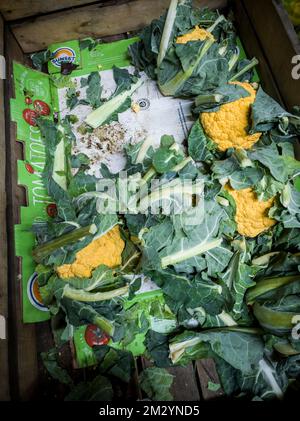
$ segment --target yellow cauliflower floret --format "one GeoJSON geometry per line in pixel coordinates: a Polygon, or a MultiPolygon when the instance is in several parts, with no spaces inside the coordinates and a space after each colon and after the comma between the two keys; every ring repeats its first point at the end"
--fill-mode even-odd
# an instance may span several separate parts
{"type": "Polygon", "coordinates": [[[134,101],[131,105],[131,107],[132,111],[136,113],[140,112],[141,109],[139,104],[138,103],[134,103],[134,101]]]}
{"type": "Polygon", "coordinates": [[[124,248],[125,244],[120,234],[119,226],[117,225],[100,238],[93,241],[87,246],[79,251],[76,255],[75,261],[71,264],[67,264],[57,267],[56,271],[60,278],[83,277],[89,278],[92,274],[92,271],[97,267],[102,264],[112,268],[121,264],[121,255],[124,248]]]}
{"type": "Polygon", "coordinates": [[[221,105],[219,110],[215,112],[205,112],[200,114],[200,121],[207,135],[217,144],[220,151],[225,151],[229,148],[239,148],[248,149],[259,140],[261,133],[255,133],[251,135],[247,134],[247,129],[250,122],[251,105],[255,100],[256,92],[249,83],[235,82],[230,82],[241,86],[249,92],[250,96],[239,99],[230,103],[221,105]]]}
{"type": "Polygon", "coordinates": [[[190,41],[197,41],[199,40],[203,41],[210,38],[214,40],[214,38],[212,34],[204,29],[198,26],[196,26],[192,31],[181,36],[177,37],[176,42],[178,44],[185,44],[190,41]]]}
{"type": "Polygon", "coordinates": [[[275,224],[277,224],[275,220],[268,217],[268,212],[274,201],[274,197],[266,201],[259,201],[255,193],[251,188],[248,188],[240,190],[234,190],[227,184],[225,188],[235,200],[236,210],[235,220],[237,224],[238,232],[242,235],[249,237],[255,237],[275,224]]]}

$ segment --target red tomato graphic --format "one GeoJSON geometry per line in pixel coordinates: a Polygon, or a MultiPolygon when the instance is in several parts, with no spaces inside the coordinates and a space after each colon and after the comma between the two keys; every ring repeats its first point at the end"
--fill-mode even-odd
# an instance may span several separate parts
{"type": "Polygon", "coordinates": [[[28,124],[32,126],[37,126],[36,119],[38,116],[37,112],[28,108],[26,109],[24,109],[22,114],[24,119],[28,124]]]}
{"type": "Polygon", "coordinates": [[[55,203],[52,203],[48,205],[46,209],[47,214],[51,217],[55,217],[57,214],[57,207],[55,203]]]}
{"type": "Polygon", "coordinates": [[[88,345],[92,347],[96,345],[104,345],[108,343],[110,339],[110,337],[97,326],[92,324],[91,324],[87,326],[85,333],[85,339],[88,345]]]}
{"type": "Polygon", "coordinates": [[[48,104],[41,100],[35,100],[33,103],[35,109],[38,114],[41,115],[46,116],[50,114],[50,106],[49,108],[48,104]]]}
{"type": "Polygon", "coordinates": [[[25,163],[25,167],[27,171],[31,174],[35,173],[34,172],[34,169],[30,163],[25,163]]]}

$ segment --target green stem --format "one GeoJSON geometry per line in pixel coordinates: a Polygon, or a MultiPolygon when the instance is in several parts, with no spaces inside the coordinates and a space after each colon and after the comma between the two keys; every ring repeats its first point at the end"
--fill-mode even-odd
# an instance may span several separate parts
{"type": "Polygon", "coordinates": [[[234,154],[237,159],[239,163],[242,168],[251,167],[255,167],[254,163],[249,159],[246,151],[242,149],[236,149],[234,153],[234,154]]]}
{"type": "Polygon", "coordinates": [[[229,82],[231,82],[237,79],[242,75],[248,71],[249,70],[256,66],[259,62],[256,58],[253,58],[248,65],[247,65],[229,79],[229,82]]]}
{"type": "Polygon", "coordinates": [[[112,298],[124,295],[128,292],[128,287],[127,285],[123,287],[110,291],[104,292],[92,293],[82,290],[71,288],[68,284],[64,287],[63,296],[71,299],[83,302],[91,302],[104,301],[112,299],[112,298]]]}
{"type": "Polygon", "coordinates": [[[230,72],[233,69],[237,62],[239,58],[239,54],[237,50],[232,56],[229,61],[228,64],[228,68],[230,72]]]}
{"type": "Polygon", "coordinates": [[[294,312],[288,312],[276,311],[263,305],[261,305],[257,302],[255,302],[253,308],[254,315],[261,325],[263,327],[268,330],[288,330],[292,329],[293,325],[293,318],[298,314],[294,312]]]}
{"type": "MultiPolygon", "coordinates": [[[[169,349],[170,353],[169,355],[171,359],[174,364],[179,361],[184,354],[187,349],[190,349],[196,345],[198,345],[197,350],[197,359],[201,358],[200,349],[203,354],[203,358],[207,356],[207,347],[204,342],[202,338],[201,332],[199,333],[191,333],[192,337],[184,339],[178,342],[175,336],[174,342],[169,343],[169,349]],[[203,350],[199,347],[203,345],[203,350]]],[[[251,328],[246,328],[231,326],[233,327],[217,328],[203,330],[203,334],[214,332],[220,332],[220,333],[232,331],[237,332],[257,335],[261,335],[262,333],[261,329],[251,328]]]]}
{"type": "Polygon", "coordinates": [[[298,350],[294,349],[291,345],[286,343],[278,342],[273,345],[273,347],[276,351],[285,356],[297,355],[300,354],[300,350],[298,350]]]}
{"type": "Polygon", "coordinates": [[[94,321],[95,325],[96,325],[111,337],[113,336],[115,329],[113,323],[104,317],[100,315],[96,315],[98,316],[95,316],[94,321]]]}
{"type": "Polygon", "coordinates": [[[300,275],[296,275],[292,276],[280,277],[270,278],[266,278],[260,281],[254,286],[250,288],[249,289],[246,295],[246,298],[247,304],[253,304],[253,303],[257,297],[261,296],[261,295],[273,290],[289,284],[293,282],[298,281],[300,280],[300,275]]]}
{"type": "Polygon", "coordinates": [[[178,352],[178,351],[184,347],[184,348],[188,348],[196,345],[202,341],[202,338],[197,336],[197,337],[192,338],[181,342],[170,343],[169,348],[171,354],[178,352]]]}
{"type": "Polygon", "coordinates": [[[194,160],[190,157],[188,157],[186,158],[178,164],[171,169],[170,172],[178,172],[184,168],[188,163],[193,161],[194,160]]]}
{"type": "Polygon", "coordinates": [[[195,256],[202,254],[207,251],[214,248],[218,247],[222,242],[222,239],[217,239],[207,243],[207,242],[203,244],[203,243],[200,244],[185,250],[180,250],[180,251],[167,256],[161,258],[161,264],[162,268],[166,268],[168,266],[176,264],[195,256]]]}
{"type": "Polygon", "coordinates": [[[195,100],[195,105],[198,106],[204,104],[218,103],[221,102],[224,97],[224,95],[218,94],[213,94],[211,95],[198,95],[195,100]]]}
{"type": "Polygon", "coordinates": [[[225,21],[225,19],[224,15],[220,15],[216,20],[207,30],[209,32],[213,32],[213,31],[221,22],[225,21]]]}
{"type": "Polygon", "coordinates": [[[222,41],[221,45],[218,50],[218,54],[222,57],[224,57],[227,51],[228,47],[228,39],[226,39],[222,41]]]}
{"type": "Polygon", "coordinates": [[[135,259],[140,256],[141,253],[139,252],[135,252],[127,261],[120,269],[121,272],[124,271],[125,268],[135,259]]]}
{"type": "Polygon", "coordinates": [[[149,148],[151,147],[153,143],[153,140],[149,135],[143,142],[140,148],[135,161],[136,164],[143,163],[144,160],[149,148]]]}
{"type": "Polygon", "coordinates": [[[94,129],[100,126],[105,123],[112,114],[118,110],[127,99],[127,98],[131,97],[132,93],[140,87],[143,82],[140,78],[136,83],[132,84],[129,90],[126,90],[115,96],[114,96],[105,102],[99,107],[88,115],[85,120],[85,123],[92,127],[94,129]]]}
{"type": "Polygon", "coordinates": [[[39,264],[43,259],[56,250],[67,245],[73,244],[81,240],[85,237],[91,234],[95,234],[97,232],[97,228],[95,224],[91,224],[91,225],[84,227],[79,228],[72,231],[46,243],[40,245],[35,248],[32,253],[34,260],[39,264]]]}
{"type": "MultiPolygon", "coordinates": [[[[170,172],[178,172],[185,167],[188,163],[193,161],[194,160],[190,157],[186,157],[185,159],[178,164],[172,168],[171,167],[170,172]]],[[[156,170],[152,167],[151,167],[142,178],[141,183],[142,184],[149,181],[157,174],[156,170]]]]}
{"type": "Polygon", "coordinates": [[[169,44],[173,28],[175,19],[176,19],[178,0],[171,0],[164,26],[163,32],[160,44],[159,53],[157,59],[157,67],[161,67],[160,66],[165,56],[168,49],[169,44]]]}
{"type": "MultiPolygon", "coordinates": [[[[139,182],[139,189],[143,188],[157,173],[155,169],[151,166],[150,168],[139,182]]],[[[193,161],[192,157],[187,157],[181,162],[175,166],[169,171],[172,172],[178,172],[185,167],[188,163],[193,161]]],[[[138,200],[138,195],[137,193],[131,197],[128,208],[132,210],[131,203],[136,204],[138,200]]],[[[144,199],[142,197],[141,201],[144,199]]],[[[146,196],[149,197],[149,195],[146,196]]]]}
{"type": "MultiPolygon", "coordinates": [[[[111,270],[109,269],[102,273],[101,273],[99,277],[95,279],[92,283],[85,288],[83,287],[84,290],[88,292],[89,292],[97,288],[103,287],[103,286],[111,284],[111,281],[107,282],[107,272],[108,272],[111,270]]],[[[81,287],[82,289],[82,284],[81,287]]]]}
{"type": "Polygon", "coordinates": [[[179,71],[173,78],[162,85],[159,84],[159,88],[161,92],[164,96],[174,96],[180,89],[183,85],[192,75],[195,69],[199,64],[201,60],[206,53],[213,44],[214,40],[209,38],[205,43],[201,45],[198,56],[194,64],[190,66],[188,70],[184,71],[179,71]]]}
{"type": "Polygon", "coordinates": [[[142,178],[141,183],[142,181],[142,184],[146,183],[152,179],[156,174],[156,169],[155,171],[154,167],[150,167],[150,168],[142,178]]]}
{"type": "Polygon", "coordinates": [[[254,265],[267,267],[271,258],[276,255],[280,254],[280,252],[271,252],[256,258],[252,260],[252,264],[254,265]]]}

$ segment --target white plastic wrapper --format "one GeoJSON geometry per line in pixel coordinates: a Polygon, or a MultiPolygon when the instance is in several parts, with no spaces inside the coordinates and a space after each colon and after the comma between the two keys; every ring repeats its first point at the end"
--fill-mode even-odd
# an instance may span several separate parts
{"type": "MultiPolygon", "coordinates": [[[[83,123],[87,115],[92,111],[91,107],[84,105],[79,105],[70,111],[66,105],[66,94],[67,88],[59,89],[59,106],[63,118],[67,114],[73,114],[77,116],[79,120],[72,128],[76,137],[76,143],[73,153],[83,152],[92,160],[91,168],[88,172],[99,177],[99,165],[101,162],[106,164],[113,173],[117,173],[123,169],[125,165],[125,160],[122,150],[125,144],[134,144],[145,139],[146,137],[150,137],[154,147],[159,145],[161,136],[165,134],[174,136],[175,139],[180,145],[186,137],[193,123],[191,111],[192,101],[188,100],[177,99],[162,96],[155,82],[150,79],[144,74],[141,74],[144,84],[132,94],[132,103],[138,106],[139,112],[134,112],[131,108],[119,114],[119,122],[112,123],[106,130],[113,133],[113,148],[118,150],[112,152],[108,151],[104,142],[100,138],[93,134],[82,135],[77,130],[79,126],[83,123]]],[[[102,95],[103,98],[109,97],[114,91],[116,86],[113,77],[113,73],[111,69],[100,72],[101,82],[104,88],[102,95]]],[[[82,76],[71,79],[76,83],[76,88],[80,93],[79,99],[84,99],[86,87],[80,89],[80,80],[82,76]]],[[[127,67],[130,72],[134,71],[134,67],[127,67]]]]}

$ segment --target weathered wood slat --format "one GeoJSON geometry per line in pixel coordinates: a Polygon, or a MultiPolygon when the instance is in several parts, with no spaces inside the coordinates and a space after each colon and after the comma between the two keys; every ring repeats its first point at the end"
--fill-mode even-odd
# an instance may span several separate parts
{"type": "MultiPolygon", "coordinates": [[[[7,278],[7,250],[6,243],[7,239],[6,230],[6,200],[5,177],[6,166],[5,165],[5,156],[6,152],[5,139],[4,101],[4,80],[0,78],[0,152],[1,156],[0,175],[0,239],[1,243],[0,252],[0,401],[8,400],[10,396],[9,393],[9,381],[8,358],[7,318],[8,314],[7,278]]],[[[4,27],[3,20],[0,15],[0,55],[3,55],[4,45],[4,27]]]]}
{"type": "MultiPolygon", "coordinates": [[[[165,11],[169,4],[169,0],[134,0],[125,3],[102,6],[104,4],[82,7],[67,11],[55,13],[48,15],[35,18],[19,24],[12,25],[12,30],[23,50],[26,53],[42,50],[52,43],[87,37],[92,37],[97,38],[141,29],[150,22],[154,18],[159,16],[165,11]]],[[[227,4],[227,0],[196,0],[195,5],[208,6],[212,8],[219,8],[223,7],[227,4]]]]}
{"type": "Polygon", "coordinates": [[[289,109],[300,103],[300,79],[297,80],[292,78],[292,69],[296,65],[292,63],[292,59],[295,55],[300,54],[300,41],[296,35],[288,16],[283,7],[278,1],[272,0],[261,1],[259,0],[243,0],[244,5],[256,33],[261,43],[265,55],[275,79],[277,85],[286,105],[289,109]]]}
{"type": "Polygon", "coordinates": [[[12,1],[2,0],[0,2],[0,11],[6,20],[10,21],[40,14],[48,13],[54,11],[83,5],[93,3],[93,0],[50,0],[46,1],[34,0],[16,0],[12,1]]]}
{"type": "Polygon", "coordinates": [[[244,47],[249,58],[253,57],[255,56],[259,61],[258,69],[260,76],[262,85],[266,92],[279,102],[283,103],[283,100],[278,89],[273,75],[263,51],[260,42],[250,21],[242,1],[238,0],[234,0],[233,5],[234,12],[235,16],[235,24],[244,47]]]}
{"type": "Polygon", "coordinates": [[[221,387],[216,391],[210,390],[208,388],[209,382],[217,384],[220,384],[220,382],[213,359],[203,359],[195,362],[195,366],[198,374],[199,380],[201,386],[202,396],[204,400],[209,400],[217,398],[223,396],[224,394],[221,387]]]}
{"type": "Polygon", "coordinates": [[[131,400],[138,400],[142,399],[142,393],[139,385],[138,374],[138,369],[137,362],[135,359],[135,370],[131,379],[127,387],[126,393],[122,397],[122,399],[131,400]]]}
{"type": "Polygon", "coordinates": [[[38,374],[36,352],[36,344],[35,325],[22,324],[22,314],[21,281],[19,277],[19,264],[18,260],[15,256],[14,239],[14,224],[20,223],[19,218],[20,206],[26,204],[24,190],[17,186],[17,170],[16,159],[22,159],[22,149],[16,140],[16,125],[11,123],[9,102],[9,98],[14,97],[13,90],[12,65],[13,60],[23,62],[23,53],[12,34],[7,30],[5,35],[6,49],[7,54],[6,59],[7,69],[6,92],[6,101],[5,105],[6,117],[9,139],[6,143],[7,151],[7,171],[6,184],[8,217],[7,221],[8,229],[8,252],[9,258],[8,263],[9,269],[8,273],[9,279],[8,288],[9,310],[9,359],[11,382],[11,394],[12,398],[26,400],[31,398],[34,394],[36,390],[38,381],[38,374]]]}
{"type": "MultiPolygon", "coordinates": [[[[198,388],[194,369],[192,364],[187,365],[189,366],[183,367],[171,367],[166,370],[175,377],[171,388],[171,393],[175,401],[200,401],[200,394],[198,388]]],[[[153,364],[148,360],[142,357],[141,359],[142,367],[144,368],[151,367],[153,364]]]]}
{"type": "Polygon", "coordinates": [[[174,379],[171,391],[175,401],[200,401],[200,395],[197,384],[194,369],[192,364],[190,364],[186,367],[173,367],[168,369],[169,373],[174,375],[174,379]]]}

